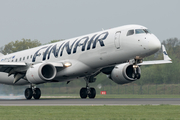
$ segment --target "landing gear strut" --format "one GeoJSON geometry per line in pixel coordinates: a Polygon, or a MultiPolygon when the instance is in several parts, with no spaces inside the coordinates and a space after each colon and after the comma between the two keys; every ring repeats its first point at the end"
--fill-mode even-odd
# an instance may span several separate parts
{"type": "Polygon", "coordinates": [[[141,75],[139,71],[138,65],[137,64],[142,62],[142,60],[140,59],[135,59],[135,63],[133,65],[133,71],[132,78],[136,79],[140,79],[141,75]]]}
{"type": "Polygon", "coordinates": [[[30,88],[26,88],[25,92],[24,93],[26,99],[31,99],[33,97],[35,99],[39,99],[41,96],[41,90],[40,89],[35,87],[36,86],[30,85],[30,88]]]}
{"type": "Polygon", "coordinates": [[[80,96],[82,99],[86,99],[87,97],[87,96],[92,99],[95,98],[96,94],[96,92],[95,88],[91,87],[89,87],[89,83],[91,83],[95,81],[95,78],[93,77],[86,77],[85,79],[86,83],[86,87],[81,88],[80,92],[80,96]]]}

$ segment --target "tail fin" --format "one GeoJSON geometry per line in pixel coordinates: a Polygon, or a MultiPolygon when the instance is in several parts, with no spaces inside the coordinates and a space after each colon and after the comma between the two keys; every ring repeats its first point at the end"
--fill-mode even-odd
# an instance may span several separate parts
{"type": "Polygon", "coordinates": [[[171,61],[172,61],[170,57],[169,59],[169,57],[163,44],[162,46],[163,54],[164,60],[171,61]]]}

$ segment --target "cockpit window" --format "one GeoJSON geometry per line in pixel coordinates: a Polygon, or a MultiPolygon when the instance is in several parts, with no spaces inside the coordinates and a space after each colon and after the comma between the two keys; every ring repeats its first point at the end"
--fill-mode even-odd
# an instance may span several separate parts
{"type": "Polygon", "coordinates": [[[142,29],[146,32],[144,33],[152,33],[147,29],[142,29]]]}
{"type": "Polygon", "coordinates": [[[127,32],[127,36],[132,35],[134,34],[134,30],[130,30],[127,32]]]}
{"type": "Polygon", "coordinates": [[[142,29],[136,29],[135,32],[137,34],[145,33],[146,32],[142,29]]]}
{"type": "Polygon", "coordinates": [[[152,33],[147,29],[136,29],[135,32],[136,34],[147,33],[145,34],[150,33],[152,33]]]}

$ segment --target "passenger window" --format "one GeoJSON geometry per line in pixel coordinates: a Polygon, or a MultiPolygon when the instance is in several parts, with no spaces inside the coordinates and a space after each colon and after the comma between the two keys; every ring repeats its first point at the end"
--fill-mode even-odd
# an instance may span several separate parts
{"type": "Polygon", "coordinates": [[[13,60],[12,61],[13,63],[13,60]]]}
{"type": "Polygon", "coordinates": [[[25,57],[23,57],[23,60],[25,60],[25,57]]]}
{"type": "Polygon", "coordinates": [[[32,54],[31,57],[32,59],[32,54]]]}
{"type": "Polygon", "coordinates": [[[29,56],[27,56],[27,59],[29,59],[29,56]]]}
{"type": "Polygon", "coordinates": [[[21,61],[21,58],[18,60],[21,61]]]}
{"type": "Polygon", "coordinates": [[[135,30],[136,34],[138,34],[144,33],[146,32],[142,29],[137,29],[135,30]]]}
{"type": "Polygon", "coordinates": [[[14,62],[17,62],[17,58],[16,61],[14,62]]]}
{"type": "Polygon", "coordinates": [[[134,34],[134,30],[130,30],[127,32],[127,36],[132,35],[134,34]]]}

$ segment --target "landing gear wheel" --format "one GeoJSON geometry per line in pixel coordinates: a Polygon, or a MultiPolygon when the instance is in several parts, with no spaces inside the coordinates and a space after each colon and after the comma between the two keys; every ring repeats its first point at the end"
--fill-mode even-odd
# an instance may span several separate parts
{"type": "Polygon", "coordinates": [[[132,78],[135,79],[136,77],[135,73],[132,73],[132,78]]]}
{"type": "Polygon", "coordinates": [[[94,88],[90,88],[90,93],[88,95],[89,98],[94,99],[96,95],[96,90],[94,88]]]}
{"type": "Polygon", "coordinates": [[[81,88],[80,92],[80,96],[82,99],[86,99],[87,97],[87,88],[81,88]]]}
{"type": "Polygon", "coordinates": [[[31,99],[33,95],[33,93],[32,88],[27,88],[24,93],[26,99],[31,99]]]}
{"type": "Polygon", "coordinates": [[[136,73],[135,77],[138,79],[140,79],[141,76],[140,73],[136,73]]]}
{"type": "Polygon", "coordinates": [[[39,88],[35,88],[34,90],[34,94],[33,95],[34,99],[39,99],[41,96],[41,90],[39,88]]]}

